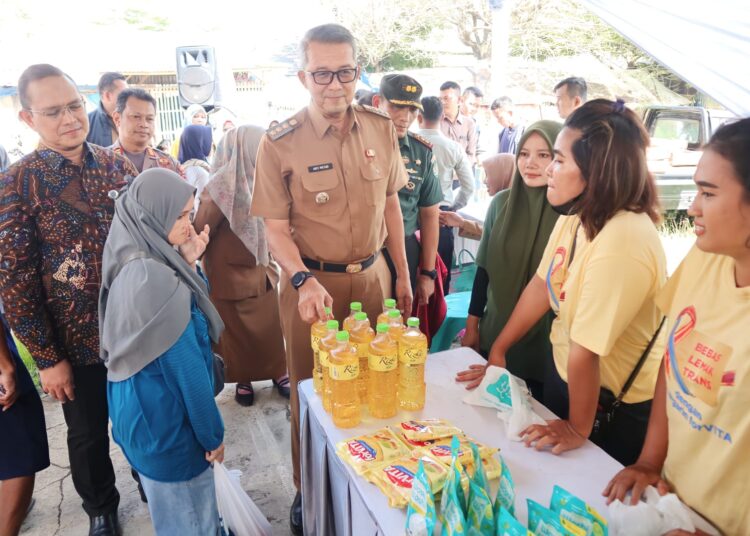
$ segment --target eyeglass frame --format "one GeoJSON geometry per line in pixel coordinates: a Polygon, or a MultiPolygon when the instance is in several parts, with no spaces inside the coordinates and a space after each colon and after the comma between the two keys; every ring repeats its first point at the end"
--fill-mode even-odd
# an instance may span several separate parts
{"type": "Polygon", "coordinates": [[[52,111],[46,110],[33,110],[29,108],[24,108],[28,113],[35,114],[50,120],[59,120],[64,116],[65,112],[69,112],[73,117],[82,110],[85,110],[85,98],[81,95],[77,100],[64,105],[52,108],[52,111]],[[81,108],[78,110],[71,109],[71,106],[75,106],[80,104],[81,108]]]}
{"type": "Polygon", "coordinates": [[[337,71],[324,70],[312,71],[305,71],[305,73],[310,74],[314,82],[318,85],[325,86],[329,85],[333,82],[334,76],[338,80],[340,84],[348,84],[356,81],[359,75],[359,66],[355,66],[357,67],[340,69],[337,71]],[[354,75],[352,79],[348,81],[343,81],[341,78],[341,73],[345,71],[354,71],[354,75]],[[316,74],[326,74],[330,76],[330,80],[325,83],[319,82],[316,78],[316,74]]]}

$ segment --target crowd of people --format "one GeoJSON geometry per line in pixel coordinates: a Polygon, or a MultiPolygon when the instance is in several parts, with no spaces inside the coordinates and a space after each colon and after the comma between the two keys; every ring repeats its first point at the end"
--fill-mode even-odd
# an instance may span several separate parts
{"type": "MultiPolygon", "coordinates": [[[[3,172],[0,181],[0,293],[4,306],[0,342],[0,422],[14,440],[0,443],[0,535],[18,534],[32,497],[35,474],[50,465],[42,405],[9,330],[27,347],[38,367],[43,391],[62,403],[73,482],[95,536],[119,534],[118,495],[110,454],[108,426],[130,465],[157,535],[221,535],[211,464],[224,458],[224,425],[215,401],[217,354],[221,355],[238,404],[254,404],[253,381],[272,379],[279,394],[290,398],[293,480],[300,491],[300,415],[296,384],[313,373],[310,323],[329,317],[344,318],[354,300],[371,319],[381,312],[384,299],[394,296],[402,312],[428,318],[449,290],[455,232],[481,240],[463,343],[488,359],[455,377],[470,389],[479,385],[489,365],[506,367],[560,418],[523,431],[526,446],[559,454],[592,440],[626,466],[603,491],[609,498],[637,502],[648,484],[673,492],[727,535],[750,531],[750,515],[737,505],[748,503],[746,449],[750,444],[750,420],[744,412],[750,378],[750,344],[743,334],[750,312],[750,118],[720,127],[704,150],[695,178],[699,193],[688,213],[695,218],[696,244],[669,281],[657,227],[660,215],[654,180],[645,163],[649,137],[638,117],[619,100],[587,99],[586,81],[572,76],[553,88],[562,122],[543,120],[524,126],[505,95],[488,105],[501,128],[497,134],[483,131],[472,118],[484,104],[481,90],[447,81],[430,97],[415,78],[402,74],[384,75],[377,91],[354,96],[359,72],[354,36],[344,27],[330,23],[310,29],[301,41],[299,79],[310,95],[309,106],[269,127],[223,125],[225,134],[215,148],[206,110],[193,104],[171,153],[152,147],[157,101],[116,73],[105,73],[99,85],[101,106],[88,115],[76,85],[65,72],[49,64],[30,65],[19,78],[20,118],[39,135],[39,147],[3,172]],[[463,219],[456,212],[470,201],[481,166],[492,198],[483,226],[463,219]]],[[[302,494],[298,491],[289,513],[292,533],[302,534],[302,494]]]]}

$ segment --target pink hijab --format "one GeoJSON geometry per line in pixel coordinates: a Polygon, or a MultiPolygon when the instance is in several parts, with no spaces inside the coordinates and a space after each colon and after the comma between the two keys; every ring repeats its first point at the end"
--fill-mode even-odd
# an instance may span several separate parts
{"type": "Polygon", "coordinates": [[[486,176],[488,191],[491,195],[510,187],[515,168],[515,156],[511,154],[502,153],[487,158],[482,163],[486,176]]]}

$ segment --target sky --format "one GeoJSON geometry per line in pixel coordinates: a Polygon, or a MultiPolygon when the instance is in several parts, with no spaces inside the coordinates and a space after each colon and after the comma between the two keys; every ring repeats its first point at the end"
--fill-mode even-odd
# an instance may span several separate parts
{"type": "Polygon", "coordinates": [[[80,84],[95,84],[101,71],[173,71],[175,67],[175,47],[185,45],[211,45],[216,48],[218,61],[227,67],[233,68],[270,63],[285,46],[298,42],[305,30],[317,24],[331,21],[331,16],[314,0],[287,0],[236,2],[229,0],[214,0],[199,2],[192,0],[127,0],[123,1],[103,0],[67,0],[63,2],[47,0],[4,0],[0,19],[0,50],[5,51],[0,66],[0,85],[14,85],[23,69],[33,63],[52,63],[66,71],[80,84]]]}

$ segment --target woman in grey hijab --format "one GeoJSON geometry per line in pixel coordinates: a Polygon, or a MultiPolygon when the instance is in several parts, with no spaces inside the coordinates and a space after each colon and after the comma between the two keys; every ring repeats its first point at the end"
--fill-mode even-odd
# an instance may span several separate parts
{"type": "Polygon", "coordinates": [[[108,398],[113,437],[139,475],[146,495],[156,535],[191,534],[216,535],[220,532],[211,462],[223,459],[223,423],[213,396],[211,341],[217,342],[224,325],[209,298],[207,286],[195,263],[208,243],[208,226],[198,235],[189,221],[196,190],[172,171],[154,168],[141,173],[117,198],[114,217],[103,254],[102,285],[99,304],[101,355],[108,369],[108,398]]]}

